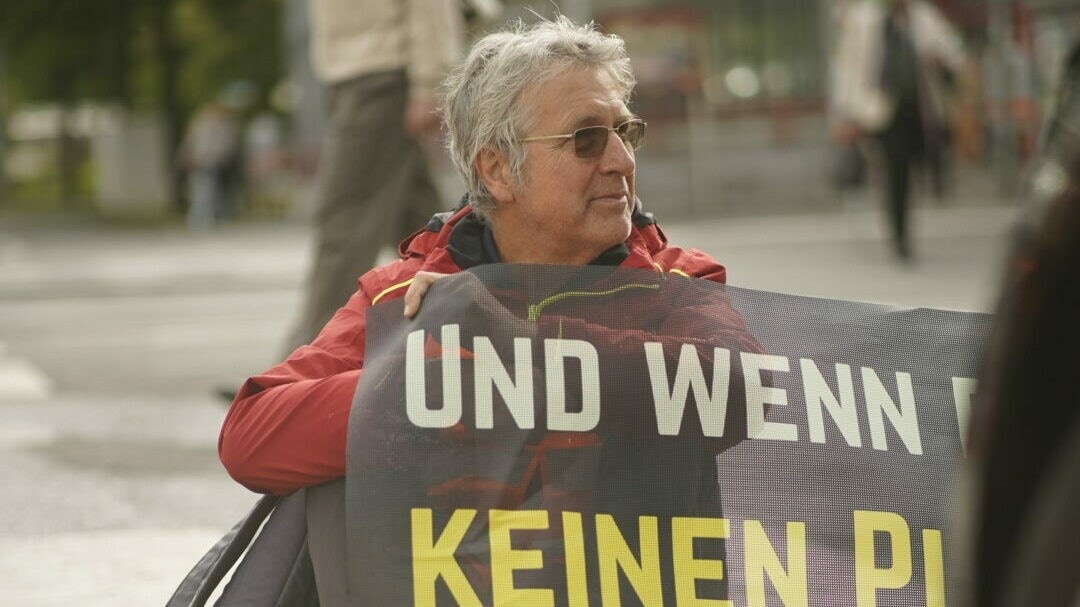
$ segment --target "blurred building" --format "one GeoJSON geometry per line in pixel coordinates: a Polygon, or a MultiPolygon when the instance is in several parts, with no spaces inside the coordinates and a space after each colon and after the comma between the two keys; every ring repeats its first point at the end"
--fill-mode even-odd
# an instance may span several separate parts
{"type": "MultiPolygon", "coordinates": [[[[559,10],[576,21],[594,20],[605,30],[626,39],[639,84],[632,107],[649,121],[648,143],[639,153],[638,190],[649,209],[674,217],[835,210],[846,204],[827,181],[833,152],[827,138],[828,61],[837,16],[851,0],[563,0],[559,10]]],[[[1074,0],[933,0],[963,34],[970,65],[956,78],[953,127],[958,195],[968,201],[1008,201],[1037,140],[1039,123],[1069,41],[1080,35],[1080,4],[1074,0]]],[[[303,148],[318,140],[320,97],[307,92],[314,86],[307,63],[303,16],[304,0],[288,0],[288,37],[291,81],[303,91],[294,128],[303,148]]],[[[555,9],[551,2],[504,0],[502,19],[535,19],[532,11],[550,17],[555,9]]],[[[448,163],[436,161],[447,198],[456,199],[462,189],[448,163]]]]}
{"type": "MultiPolygon", "coordinates": [[[[496,22],[472,27],[475,36],[511,19],[535,20],[534,12],[550,17],[556,9],[578,22],[594,20],[606,31],[621,35],[627,42],[639,83],[633,106],[649,123],[648,141],[639,154],[639,190],[647,206],[669,218],[699,216],[832,210],[875,203],[858,192],[842,196],[828,183],[834,155],[827,138],[829,61],[838,16],[853,0],[501,0],[503,12],[496,22]]],[[[951,127],[957,198],[944,204],[1009,201],[1038,143],[1043,120],[1069,44],[1080,37],[1080,3],[1076,0],[933,0],[963,34],[969,62],[955,80],[951,127]]],[[[49,104],[32,107],[6,107],[2,57],[0,57],[0,114],[7,127],[0,137],[4,168],[0,183],[8,198],[56,198],[57,174],[73,175],[74,197],[124,214],[137,207],[167,208],[168,155],[152,151],[167,145],[156,111],[145,107],[125,118],[93,122],[94,129],[83,128],[89,100],[63,120],[49,104]],[[146,165],[154,170],[127,170],[146,165]]],[[[269,94],[270,109],[287,117],[287,176],[277,195],[286,216],[305,214],[325,123],[326,95],[313,75],[308,56],[307,0],[283,0],[280,38],[287,77],[269,94]]],[[[457,200],[463,188],[438,143],[428,149],[448,205],[457,200]]],[[[484,4],[489,15],[495,0],[462,0],[462,6],[484,4]]]]}

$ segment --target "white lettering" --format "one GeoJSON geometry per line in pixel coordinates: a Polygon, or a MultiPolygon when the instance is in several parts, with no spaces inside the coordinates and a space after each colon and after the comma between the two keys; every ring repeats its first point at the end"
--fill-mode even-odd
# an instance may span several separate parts
{"type": "Polygon", "coordinates": [[[922,455],[922,447],[910,373],[896,371],[897,387],[900,404],[899,410],[872,367],[862,367],[861,370],[872,443],[873,448],[880,450],[888,450],[882,414],[883,411],[901,438],[909,453],[922,455]]]}
{"type": "Polygon", "coordinates": [[[706,437],[722,437],[724,433],[730,377],[730,350],[714,347],[712,388],[711,395],[706,383],[696,348],[690,344],[683,344],[680,353],[673,386],[669,387],[662,343],[654,342],[645,342],[645,349],[659,433],[666,436],[673,436],[679,433],[688,393],[693,392],[703,433],[706,437]]]}
{"type": "Polygon", "coordinates": [[[452,426],[460,421],[462,413],[462,400],[460,332],[458,324],[448,324],[441,327],[441,364],[442,368],[443,400],[442,406],[437,409],[429,409],[427,405],[425,373],[425,330],[412,331],[407,337],[406,352],[406,402],[408,419],[416,426],[427,428],[444,428],[452,426]]]}
{"type": "Polygon", "coordinates": [[[544,339],[547,406],[547,426],[549,430],[587,432],[593,430],[600,421],[600,390],[599,363],[597,351],[590,343],[579,340],[544,339]],[[571,413],[566,410],[566,383],[564,367],[566,358],[575,358],[580,361],[581,371],[581,396],[582,408],[580,412],[571,413]]]}
{"type": "Polygon", "coordinates": [[[862,447],[850,365],[836,363],[836,373],[839,392],[839,400],[831,391],[824,377],[814,362],[802,357],[800,361],[810,437],[811,443],[826,443],[822,408],[823,404],[849,446],[862,447]]]}
{"type": "Polygon", "coordinates": [[[962,449],[966,452],[966,442],[969,423],[969,418],[972,400],[977,388],[977,379],[961,377],[952,377],[952,384],[955,407],[957,417],[962,449]]]}
{"type": "Polygon", "coordinates": [[[792,424],[779,422],[770,422],[765,420],[765,408],[767,404],[782,406],[788,405],[787,394],[784,389],[764,386],[761,380],[761,371],[765,370],[775,372],[790,372],[789,359],[782,356],[740,352],[746,391],[747,423],[747,436],[751,438],[788,441],[798,441],[798,427],[792,424]]]}
{"type": "Polygon", "coordinates": [[[534,409],[531,340],[527,338],[514,338],[514,379],[511,378],[488,337],[478,336],[474,338],[474,361],[476,408],[476,427],[482,429],[490,429],[494,427],[494,408],[493,387],[497,388],[519,428],[530,429],[534,427],[534,409]]]}

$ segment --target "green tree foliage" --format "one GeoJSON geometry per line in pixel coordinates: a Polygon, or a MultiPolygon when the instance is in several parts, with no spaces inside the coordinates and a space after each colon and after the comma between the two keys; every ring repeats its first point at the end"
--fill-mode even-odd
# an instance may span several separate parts
{"type": "Polygon", "coordinates": [[[280,0],[5,0],[0,3],[0,47],[5,55],[7,95],[11,103],[90,99],[118,101],[127,105],[152,107],[160,105],[163,55],[171,53],[177,64],[177,104],[186,114],[234,80],[247,80],[265,93],[281,78],[280,0]]]}
{"type": "Polygon", "coordinates": [[[130,108],[156,110],[165,118],[170,153],[174,151],[184,124],[200,104],[219,94],[228,84],[242,80],[253,86],[258,104],[282,76],[281,43],[281,0],[0,0],[0,52],[5,68],[0,90],[10,110],[27,103],[47,102],[69,107],[82,100],[114,102],[130,108]]]}
{"type": "Polygon", "coordinates": [[[178,41],[187,54],[180,75],[180,92],[188,109],[220,92],[227,84],[241,80],[249,82],[264,95],[282,78],[283,62],[282,56],[280,4],[277,0],[178,0],[175,16],[178,41]]]}
{"type": "Polygon", "coordinates": [[[134,0],[115,0],[111,2],[68,0],[13,0],[2,3],[0,10],[0,48],[4,52],[7,68],[7,88],[11,103],[26,101],[47,101],[69,102],[81,98],[115,97],[122,100],[128,98],[127,79],[123,72],[129,63],[129,55],[124,41],[130,39],[134,0]]]}

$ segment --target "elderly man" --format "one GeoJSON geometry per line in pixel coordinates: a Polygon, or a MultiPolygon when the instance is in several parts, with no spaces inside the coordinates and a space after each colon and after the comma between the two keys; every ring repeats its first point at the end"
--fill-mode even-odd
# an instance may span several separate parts
{"type": "MultiPolygon", "coordinates": [[[[451,215],[438,216],[400,245],[400,259],[360,276],[358,290],[311,344],[300,347],[288,359],[244,383],[224,422],[218,451],[225,466],[237,481],[254,491],[281,494],[343,478],[346,470],[346,435],[351,402],[365,364],[365,310],[374,305],[404,296],[406,317],[415,316],[425,291],[439,276],[490,263],[607,265],[725,281],[725,268],[700,251],[671,247],[649,214],[642,213],[635,194],[635,150],[642,144],[646,124],[627,107],[635,83],[623,41],[561,18],[486,36],[446,81],[445,114],[451,154],[468,187],[467,204],[451,215]]],[[[319,555],[320,531],[311,530],[311,545],[318,578],[321,563],[344,555],[339,533],[337,548],[319,555]]],[[[317,581],[325,605],[333,583],[324,578],[317,581]]],[[[330,498],[340,514],[343,500],[340,490],[330,498]]],[[[705,461],[704,472],[714,479],[715,465],[705,461]]]]}

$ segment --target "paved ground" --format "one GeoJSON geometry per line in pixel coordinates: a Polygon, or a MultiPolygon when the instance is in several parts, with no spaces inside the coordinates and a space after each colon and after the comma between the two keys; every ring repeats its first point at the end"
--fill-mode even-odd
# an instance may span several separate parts
{"type": "MultiPolygon", "coordinates": [[[[215,384],[239,379],[273,362],[293,311],[309,251],[307,229],[297,224],[243,224],[195,237],[178,229],[136,230],[74,224],[30,224],[0,220],[0,445],[0,486],[6,487],[0,505],[0,579],[7,604],[27,606],[80,605],[136,606],[162,604],[189,567],[255,500],[225,476],[216,461],[214,440],[225,409],[210,393],[215,384]]],[[[891,258],[874,205],[855,199],[831,214],[684,221],[666,227],[672,241],[706,250],[728,264],[732,285],[814,296],[968,310],[991,310],[1014,208],[977,201],[921,208],[915,218],[917,259],[901,266],[891,258]]]]}

